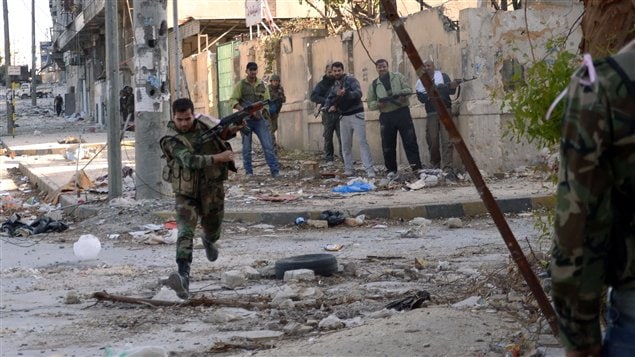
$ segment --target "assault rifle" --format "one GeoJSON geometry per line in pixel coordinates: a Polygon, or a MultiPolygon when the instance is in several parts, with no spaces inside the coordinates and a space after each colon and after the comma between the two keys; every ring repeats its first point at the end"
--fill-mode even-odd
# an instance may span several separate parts
{"type": "Polygon", "coordinates": [[[458,83],[456,84],[462,84],[462,83],[471,81],[476,79],[479,77],[473,76],[472,78],[466,79],[465,78],[461,79],[456,79],[454,80],[458,83]]]}
{"type": "Polygon", "coordinates": [[[265,100],[247,104],[245,105],[242,110],[233,113],[221,119],[218,124],[201,134],[201,142],[205,142],[212,139],[215,136],[223,137],[222,136],[223,131],[233,125],[241,125],[244,120],[261,110],[270,103],[269,99],[265,100]]]}
{"type": "Polygon", "coordinates": [[[403,98],[417,93],[403,93],[401,94],[397,94],[379,98],[376,100],[380,103],[387,103],[389,102],[398,106],[400,106],[404,103],[400,103],[399,101],[402,97],[403,98]]]}

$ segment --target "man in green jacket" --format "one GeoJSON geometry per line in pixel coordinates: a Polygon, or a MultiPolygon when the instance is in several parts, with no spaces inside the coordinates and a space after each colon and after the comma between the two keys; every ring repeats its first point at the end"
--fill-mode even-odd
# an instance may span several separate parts
{"type": "Polygon", "coordinates": [[[401,136],[403,148],[411,168],[415,173],[422,169],[415,129],[409,108],[409,97],[413,92],[402,74],[397,72],[389,72],[387,59],[378,59],[376,63],[376,69],[379,77],[372,81],[368,90],[367,100],[369,110],[379,110],[380,133],[382,144],[382,151],[385,165],[388,172],[387,180],[392,181],[398,179],[398,167],[396,159],[397,132],[401,136]]]}

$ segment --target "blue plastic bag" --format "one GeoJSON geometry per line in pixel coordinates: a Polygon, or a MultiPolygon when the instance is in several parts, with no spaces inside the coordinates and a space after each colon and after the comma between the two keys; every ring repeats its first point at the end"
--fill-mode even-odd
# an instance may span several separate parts
{"type": "Polygon", "coordinates": [[[347,185],[337,186],[332,189],[333,192],[344,193],[362,192],[366,192],[371,191],[375,189],[375,185],[371,183],[367,182],[363,180],[354,180],[347,183],[347,185]]]}

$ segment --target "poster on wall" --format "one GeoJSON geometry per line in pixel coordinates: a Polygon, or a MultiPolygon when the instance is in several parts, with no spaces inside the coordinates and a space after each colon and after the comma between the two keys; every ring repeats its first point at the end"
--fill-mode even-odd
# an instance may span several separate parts
{"type": "Polygon", "coordinates": [[[245,0],[245,9],[246,27],[250,27],[262,22],[262,0],[245,0]]]}

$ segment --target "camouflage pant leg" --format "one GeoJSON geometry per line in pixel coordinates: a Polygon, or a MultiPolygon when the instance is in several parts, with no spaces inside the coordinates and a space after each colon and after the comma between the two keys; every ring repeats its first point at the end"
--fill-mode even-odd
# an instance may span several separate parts
{"type": "Polygon", "coordinates": [[[220,239],[222,222],[224,217],[224,189],[222,183],[207,188],[207,192],[201,197],[201,224],[203,231],[203,239],[211,243],[214,243],[220,239]]]}
{"type": "Polygon", "coordinates": [[[192,261],[193,239],[195,232],[198,219],[198,201],[181,195],[176,195],[176,205],[175,205],[178,236],[176,246],[176,260],[185,260],[191,263],[192,261]]]}

